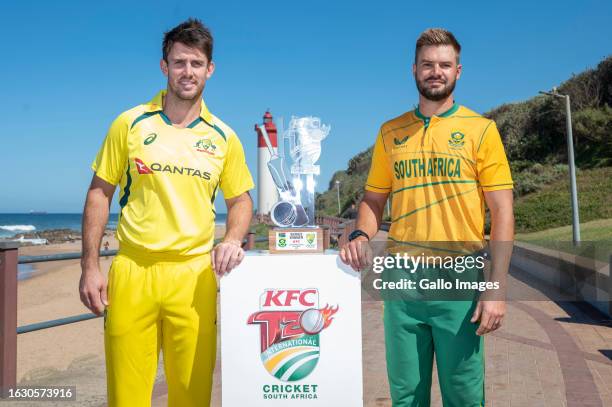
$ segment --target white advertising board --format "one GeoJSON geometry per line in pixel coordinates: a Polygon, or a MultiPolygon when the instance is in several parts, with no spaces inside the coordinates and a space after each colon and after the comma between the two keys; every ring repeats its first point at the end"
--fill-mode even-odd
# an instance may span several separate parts
{"type": "Polygon", "coordinates": [[[246,255],[241,265],[222,278],[220,283],[222,390],[222,403],[223,407],[254,406],[291,406],[295,405],[347,407],[362,406],[361,304],[359,275],[341,262],[336,254],[260,255],[246,255]]]}

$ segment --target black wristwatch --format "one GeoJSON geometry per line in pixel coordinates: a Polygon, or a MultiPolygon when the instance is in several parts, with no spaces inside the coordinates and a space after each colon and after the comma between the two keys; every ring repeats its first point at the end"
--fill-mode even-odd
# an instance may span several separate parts
{"type": "Polygon", "coordinates": [[[355,230],[349,234],[348,239],[349,242],[354,240],[355,239],[360,236],[364,236],[369,242],[370,238],[369,235],[365,232],[363,230],[357,229],[355,230]]]}

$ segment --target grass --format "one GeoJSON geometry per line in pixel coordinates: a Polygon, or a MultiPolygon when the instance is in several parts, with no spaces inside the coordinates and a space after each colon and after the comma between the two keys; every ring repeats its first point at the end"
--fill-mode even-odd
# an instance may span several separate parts
{"type": "Polygon", "coordinates": [[[612,219],[602,219],[583,223],[580,225],[581,239],[581,245],[575,248],[572,242],[572,226],[564,226],[531,233],[522,233],[516,234],[515,240],[525,242],[538,246],[561,251],[578,255],[588,258],[594,258],[603,262],[608,262],[612,253],[612,219]]]}
{"type": "MultiPolygon", "coordinates": [[[[545,186],[538,192],[531,193],[519,198],[515,202],[515,216],[517,232],[522,233],[535,232],[570,225],[572,224],[570,199],[569,180],[565,177],[545,186]]],[[[605,167],[596,169],[580,170],[577,174],[578,196],[579,204],[580,220],[584,223],[599,219],[612,219],[612,167],[605,167]]]]}
{"type": "MultiPolygon", "coordinates": [[[[612,242],[612,219],[602,219],[583,223],[580,226],[581,240],[586,241],[608,241],[612,242]]],[[[570,225],[545,230],[537,232],[527,233],[520,233],[516,235],[516,240],[528,242],[543,241],[572,241],[572,226],[570,225]]]]}
{"type": "MultiPolygon", "coordinates": [[[[265,224],[260,223],[258,224],[254,224],[251,228],[251,230],[255,232],[257,238],[265,237],[266,239],[268,236],[268,230],[271,227],[265,224]]],[[[256,242],[255,245],[255,249],[260,250],[268,250],[268,243],[267,241],[265,242],[256,242]]]]}
{"type": "Polygon", "coordinates": [[[517,230],[516,240],[530,243],[535,245],[578,255],[588,258],[593,258],[603,262],[608,262],[612,249],[612,184],[612,167],[581,170],[577,172],[577,180],[580,218],[581,245],[575,248],[572,242],[572,225],[569,184],[568,178],[560,179],[544,187],[539,191],[517,199],[515,206],[515,214],[517,230]]]}

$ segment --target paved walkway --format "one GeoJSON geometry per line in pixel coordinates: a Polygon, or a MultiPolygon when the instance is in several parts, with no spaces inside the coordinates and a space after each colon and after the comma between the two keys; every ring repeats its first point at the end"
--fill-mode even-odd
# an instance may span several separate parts
{"type": "MultiPolygon", "coordinates": [[[[536,407],[584,406],[589,407],[612,406],[612,325],[600,314],[595,313],[589,306],[578,303],[543,301],[509,302],[504,325],[500,330],[486,336],[486,390],[487,406],[536,407]]],[[[65,402],[12,402],[0,401],[1,406],[105,406],[104,358],[101,354],[74,361],[67,370],[46,372],[22,385],[76,385],[79,400],[75,403],[65,402]]],[[[364,406],[391,406],[386,373],[382,318],[382,303],[365,300],[362,304],[364,396],[364,406]]],[[[158,384],[154,390],[153,406],[165,406],[167,401],[167,388],[163,379],[163,369],[160,365],[158,384]]],[[[513,268],[509,281],[511,285],[521,290],[533,290],[533,285],[513,268]]],[[[218,359],[214,377],[213,406],[221,406],[220,360],[218,359]]],[[[432,406],[442,406],[435,373],[432,394],[432,406]]],[[[92,320],[81,324],[99,324],[102,320],[92,320]]],[[[54,329],[73,329],[68,326],[54,329]]]]}
{"type": "MultiPolygon", "coordinates": [[[[601,314],[596,314],[590,307],[575,303],[557,303],[549,301],[526,301],[522,302],[509,302],[504,325],[500,330],[485,337],[486,361],[486,390],[487,406],[530,407],[548,407],[573,406],[594,407],[612,406],[612,328],[601,314]]],[[[370,407],[391,406],[386,371],[381,302],[365,301],[362,304],[364,395],[364,405],[370,407]]],[[[218,361],[214,379],[213,406],[221,406],[220,360],[218,361]]],[[[165,406],[167,400],[165,384],[160,384],[155,389],[153,406],[165,406]]],[[[438,384],[434,373],[432,396],[432,406],[442,406],[438,384]]],[[[512,284],[523,284],[511,276],[512,284]]]]}
{"type": "MultiPolygon", "coordinates": [[[[601,322],[588,312],[573,304],[556,304],[552,302],[509,302],[504,327],[485,338],[486,360],[486,390],[487,406],[548,406],[552,407],[567,406],[612,406],[612,329],[601,322]]],[[[363,311],[364,333],[364,406],[390,406],[382,340],[381,308],[379,303],[364,303],[363,311]]],[[[432,406],[442,406],[435,372],[432,393],[432,406]]]]}

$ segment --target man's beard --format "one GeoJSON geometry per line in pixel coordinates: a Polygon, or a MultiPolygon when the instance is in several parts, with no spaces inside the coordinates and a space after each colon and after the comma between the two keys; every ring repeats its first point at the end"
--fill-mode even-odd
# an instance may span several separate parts
{"type": "Polygon", "coordinates": [[[203,86],[199,87],[196,87],[195,93],[191,93],[194,91],[181,91],[180,85],[176,86],[177,87],[173,86],[171,81],[169,81],[169,87],[173,94],[179,99],[185,101],[191,101],[195,100],[200,99],[203,91],[203,86]]]}
{"type": "Polygon", "coordinates": [[[456,84],[456,80],[449,82],[445,83],[444,87],[435,89],[427,88],[424,86],[427,80],[432,78],[429,78],[423,81],[415,80],[417,88],[420,94],[427,99],[431,101],[440,101],[445,99],[453,93],[456,84]]]}

